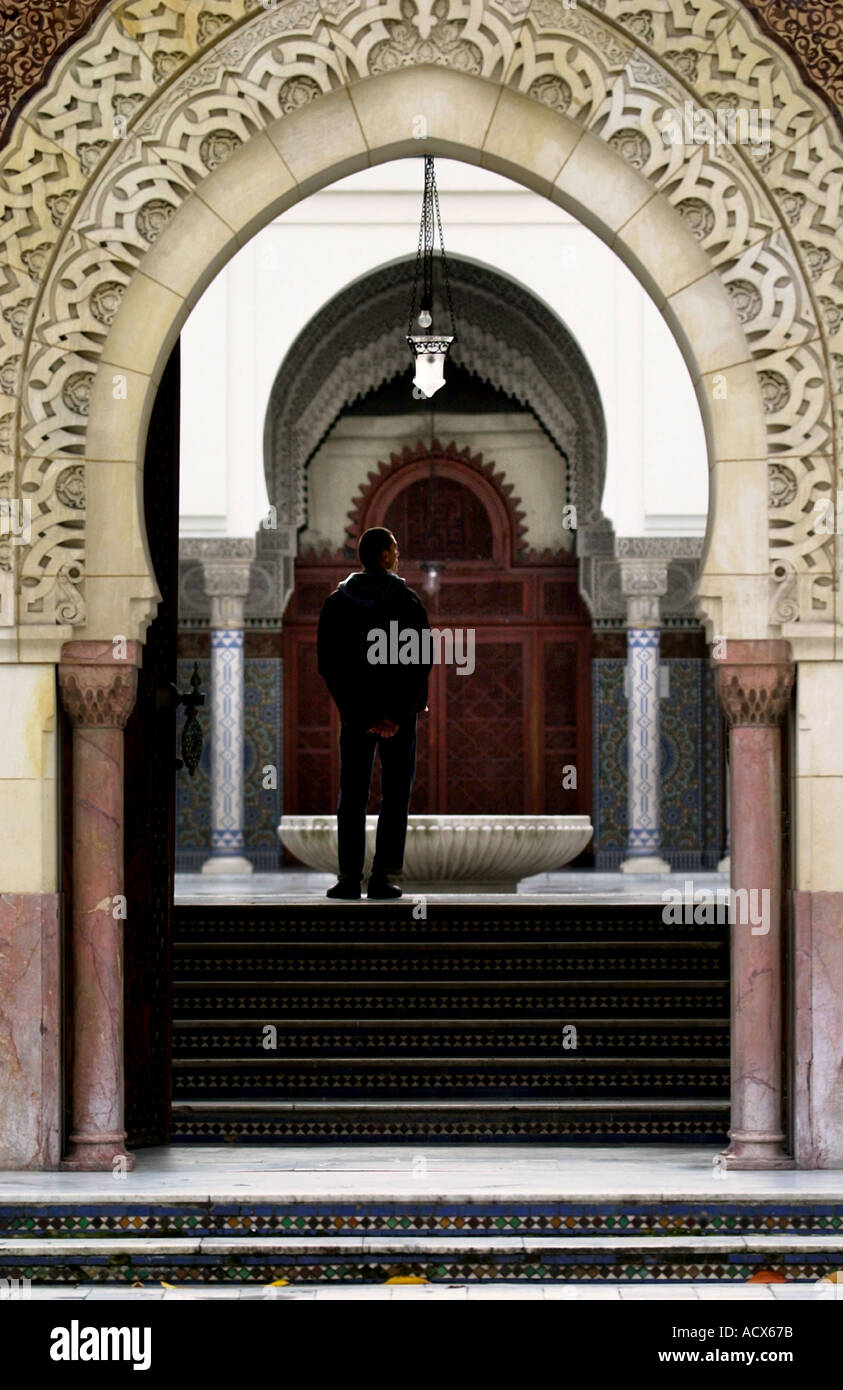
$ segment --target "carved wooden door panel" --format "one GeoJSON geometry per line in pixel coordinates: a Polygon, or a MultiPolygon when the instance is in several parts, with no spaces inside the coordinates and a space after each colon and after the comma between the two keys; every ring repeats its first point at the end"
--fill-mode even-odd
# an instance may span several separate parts
{"type": "Polygon", "coordinates": [[[484,633],[482,629],[476,631],[475,672],[461,676],[455,666],[445,667],[440,699],[436,708],[437,728],[435,732],[440,774],[440,810],[445,814],[524,814],[529,776],[526,741],[529,702],[525,689],[528,673],[529,637],[518,632],[484,633]]]}
{"type": "Polygon", "coordinates": [[[541,736],[538,764],[538,798],[542,811],[553,815],[571,815],[585,813],[590,809],[591,770],[589,677],[590,669],[587,634],[580,630],[571,634],[539,634],[537,646],[537,718],[540,722],[541,736]]]}
{"type": "Polygon", "coordinates": [[[326,686],[318,672],[315,622],[308,630],[285,630],[284,639],[284,813],[289,814],[323,814],[335,811],[338,786],[336,744],[338,733],[336,712],[326,686]]]}

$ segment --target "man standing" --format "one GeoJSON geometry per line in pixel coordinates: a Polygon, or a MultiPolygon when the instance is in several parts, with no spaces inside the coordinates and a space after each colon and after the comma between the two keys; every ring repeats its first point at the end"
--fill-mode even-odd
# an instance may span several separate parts
{"type": "Polygon", "coordinates": [[[411,790],[415,774],[417,713],[426,707],[429,661],[381,662],[375,654],[397,646],[387,638],[393,631],[403,636],[410,630],[420,635],[414,647],[420,656],[425,648],[420,636],[428,627],[428,618],[420,598],[397,574],[399,548],[392,532],[377,526],[361,535],[357,554],[363,570],[350,574],[326,600],[318,622],[318,668],[341,715],[340,752],[340,791],[337,811],[339,879],[326,895],[331,898],[359,899],[365,858],[365,824],[375,752],[380,755],[381,793],[374,859],[368,885],[369,899],[400,898],[402,889],[388,879],[402,871],[411,790]]]}

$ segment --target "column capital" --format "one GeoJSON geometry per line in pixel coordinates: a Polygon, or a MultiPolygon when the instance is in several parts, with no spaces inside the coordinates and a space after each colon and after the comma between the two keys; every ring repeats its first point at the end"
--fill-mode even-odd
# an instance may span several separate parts
{"type": "Polygon", "coordinates": [[[212,600],[220,598],[232,598],[244,600],[248,594],[252,564],[251,560],[214,560],[202,562],[206,592],[212,600]]]}
{"type": "Polygon", "coordinates": [[[795,667],[789,642],[783,639],[753,640],[733,640],[729,639],[723,656],[712,657],[716,675],[716,687],[721,708],[730,727],[774,727],[782,723],[788,707],[795,676],[795,667]]]}
{"type": "Polygon", "coordinates": [[[621,556],[619,560],[620,568],[621,590],[627,601],[627,627],[660,627],[660,598],[668,592],[668,561],[665,557],[621,556]]]}
{"type": "Polygon", "coordinates": [[[138,668],[141,658],[141,643],[116,638],[114,642],[74,641],[63,644],[58,670],[59,688],[64,706],[74,726],[123,729],[133,709],[137,694],[138,668]]]}
{"type": "MultiPolygon", "coordinates": [[[[211,628],[243,628],[245,601],[249,592],[256,549],[255,538],[219,537],[196,543],[192,557],[201,560],[205,590],[211,601],[211,628]]],[[[180,547],[180,553],[186,556],[188,552],[186,547],[180,547]]]]}

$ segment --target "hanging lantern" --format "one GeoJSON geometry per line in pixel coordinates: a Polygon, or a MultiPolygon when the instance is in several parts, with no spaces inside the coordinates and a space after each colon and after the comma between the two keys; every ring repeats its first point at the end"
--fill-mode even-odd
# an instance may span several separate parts
{"type": "Polygon", "coordinates": [[[446,356],[456,336],[436,183],[433,156],[426,156],[423,201],[407,338],[415,363],[414,385],[424,398],[430,398],[445,384],[444,369],[446,356]],[[450,332],[435,332],[433,321],[433,279],[434,237],[437,228],[439,237],[440,253],[450,332]]]}

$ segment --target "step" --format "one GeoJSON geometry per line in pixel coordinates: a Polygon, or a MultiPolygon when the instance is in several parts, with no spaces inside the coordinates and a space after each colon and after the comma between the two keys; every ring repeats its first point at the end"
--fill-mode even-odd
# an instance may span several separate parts
{"type": "Polygon", "coordinates": [[[207,1061],[176,1064],[173,1075],[173,1095],[177,1101],[190,1091],[198,1101],[207,1096],[225,1100],[225,1092],[268,1099],[326,1098],[360,1093],[363,1099],[434,1099],[466,1091],[472,1099],[524,1099],[544,1092],[547,1099],[573,1098],[577,1093],[591,1092],[607,1104],[630,1091],[629,1100],[668,1087],[686,1096],[716,1093],[728,1098],[728,1059],[716,1063],[679,1061],[672,1068],[665,1061],[614,1059],[590,1060],[560,1056],[532,1061],[521,1059],[458,1057],[436,1060],[405,1053],[391,1058],[307,1059],[270,1059],[248,1063],[237,1058],[224,1065],[207,1061]]]}
{"type": "Polygon", "coordinates": [[[267,1060],[264,1029],[269,1025],[275,1028],[271,1057],[320,1058],[372,1056],[393,1057],[410,1044],[427,1058],[453,1057],[462,1054],[486,1061],[492,1055],[505,1055],[514,1060],[550,1056],[564,1049],[564,1056],[608,1061],[614,1056],[632,1061],[642,1058],[664,1062],[729,1060],[730,1051],[728,1019],[642,1019],[635,1022],[578,1018],[537,1020],[508,1015],[504,1021],[474,1016],[445,1020],[436,1017],[352,1018],[338,1022],[301,1017],[278,1017],[259,1020],[204,1018],[175,1020],[173,1027],[174,1067],[186,1067],[198,1060],[250,1062],[254,1059],[267,1060]],[[572,1035],[562,1030],[576,1028],[576,1050],[571,1049],[572,1035]]]}
{"type": "Polygon", "coordinates": [[[367,900],[352,904],[308,903],[175,904],[173,937],[178,944],[225,941],[241,943],[305,941],[309,945],[319,941],[338,942],[406,940],[408,933],[414,941],[465,940],[494,942],[500,939],[528,941],[554,937],[573,942],[584,940],[701,941],[718,942],[728,940],[728,923],[664,922],[661,903],[642,905],[589,905],[544,901],[467,904],[430,900],[426,918],[415,918],[411,898],[387,905],[369,904],[367,900]]]}
{"type": "Polygon", "coordinates": [[[692,981],[663,980],[656,982],[605,980],[598,983],[580,982],[565,987],[551,982],[497,981],[486,988],[455,983],[439,984],[434,988],[386,980],[349,984],[256,982],[252,984],[239,980],[207,982],[176,982],[173,991],[174,1019],[185,1020],[190,1014],[228,1011],[238,1017],[248,1014],[265,1020],[267,1015],[307,1013],[309,1017],[345,1018],[386,1011],[392,1014],[465,1016],[483,1012],[488,1016],[511,1013],[539,1016],[548,1014],[562,1019],[587,1014],[618,1019],[627,1012],[627,1022],[635,1022],[642,1013],[686,1014],[693,1012],[722,1016],[728,995],[727,979],[692,981]]]}
{"type": "Polygon", "coordinates": [[[500,980],[517,980],[529,986],[555,980],[568,982],[665,978],[684,981],[725,977],[725,946],[678,947],[673,949],[626,947],[614,943],[601,947],[527,951],[482,948],[476,952],[435,950],[388,951],[353,949],[340,953],[332,948],[320,954],[311,948],[292,947],[283,953],[276,948],[260,953],[248,952],[232,945],[214,952],[175,951],[172,975],[176,986],[256,981],[291,986],[309,978],[318,982],[336,981],[346,986],[377,986],[383,979],[401,983],[437,980],[471,982],[480,976],[492,986],[500,980]]]}
{"type": "Polygon", "coordinates": [[[172,1107],[172,1142],[206,1144],[214,1142],[280,1143],[284,1144],[361,1142],[381,1144],[514,1143],[528,1141],[548,1143],[681,1142],[725,1142],[728,1127],[729,1099],[682,1099],[659,1094],[629,1100],[429,1101],[302,1100],[288,1101],[175,1101],[172,1107]]]}
{"type": "Polygon", "coordinates": [[[451,1231],[436,1235],[401,1234],[193,1236],[167,1237],[133,1235],[60,1238],[25,1237],[0,1239],[0,1278],[29,1278],[36,1283],[124,1282],[237,1283],[271,1283],[275,1281],[384,1283],[389,1278],[414,1277],[436,1282],[510,1280],[518,1282],[597,1279],[607,1283],[634,1280],[746,1281],[761,1271],[783,1274],[789,1281],[814,1282],[843,1265],[843,1236],[790,1234],[746,1235],[546,1235],[456,1234],[451,1231]]]}
{"type": "MultiPolygon", "coordinates": [[[[93,1240],[111,1236],[133,1240],[143,1237],[196,1238],[205,1236],[436,1235],[440,1239],[456,1233],[565,1238],[584,1236],[602,1240],[617,1236],[730,1237],[843,1236],[843,1194],[810,1185],[811,1174],[798,1175],[807,1181],[804,1190],[785,1190],[762,1173],[748,1192],[713,1181],[711,1165],[693,1162],[681,1194],[659,1194],[659,1183],[640,1196],[600,1183],[617,1165],[608,1166],[605,1153],[593,1156],[597,1181],[582,1190],[582,1174],[574,1196],[549,1194],[547,1187],[526,1187],[517,1156],[505,1157],[502,1177],[489,1194],[478,1180],[478,1164],[469,1160],[472,1177],[460,1186],[460,1166],[452,1156],[417,1179],[402,1153],[376,1167],[368,1156],[366,1184],[349,1183],[349,1165],[328,1166],[306,1159],[295,1171],[300,1195],[289,1193],[295,1174],[280,1161],[273,1171],[255,1165],[230,1172],[213,1150],[205,1150],[189,1184],[176,1193],[166,1191],[173,1171],[185,1173],[185,1164],[157,1172],[148,1165],[118,1185],[109,1174],[60,1177],[61,1190],[57,1193],[51,1175],[28,1174],[25,1185],[5,1183],[0,1205],[0,1239],[93,1240]],[[66,1188],[79,1183],[79,1190],[73,1195],[66,1188]]],[[[663,1179],[676,1176],[663,1151],[658,1157],[663,1179]]],[[[539,1176],[543,1165],[521,1158],[539,1176]]],[[[559,1187],[565,1187],[564,1167],[557,1173],[559,1187]]]]}

